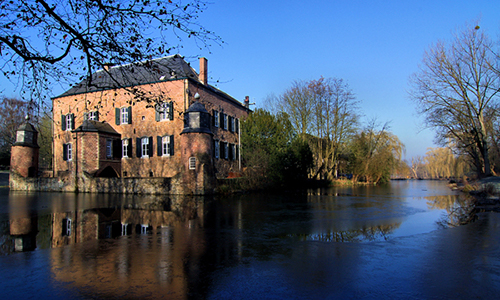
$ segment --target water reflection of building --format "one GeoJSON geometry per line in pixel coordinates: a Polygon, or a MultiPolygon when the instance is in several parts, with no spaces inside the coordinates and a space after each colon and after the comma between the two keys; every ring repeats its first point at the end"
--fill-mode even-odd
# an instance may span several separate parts
{"type": "Polygon", "coordinates": [[[205,202],[187,201],[182,203],[155,203],[140,208],[133,204],[115,208],[90,210],[72,215],[62,214],[57,216],[57,222],[61,222],[70,217],[75,217],[72,222],[75,242],[85,237],[81,232],[92,231],[99,239],[127,235],[116,239],[108,239],[95,243],[91,243],[77,251],[66,251],[64,247],[52,250],[52,270],[54,278],[61,282],[71,282],[71,286],[76,287],[92,296],[121,298],[174,298],[179,299],[188,298],[190,285],[195,281],[199,272],[199,261],[206,249],[202,227],[205,213],[205,202]],[[165,206],[178,208],[178,210],[164,210],[165,206]]]}
{"type": "MultiPolygon", "coordinates": [[[[57,247],[99,239],[115,238],[123,235],[144,234],[155,233],[159,228],[178,225],[185,222],[187,226],[193,226],[193,219],[203,220],[203,207],[193,198],[180,197],[172,198],[153,198],[153,202],[149,203],[145,202],[125,201],[123,205],[113,205],[109,207],[91,208],[93,204],[97,205],[92,197],[84,194],[80,199],[66,202],[65,196],[50,203],[54,212],[40,216],[36,213],[31,212],[33,206],[39,205],[32,199],[37,199],[35,195],[22,194],[13,194],[10,198],[10,208],[9,219],[2,222],[2,229],[0,233],[0,237],[3,235],[2,252],[9,253],[13,251],[28,251],[33,250],[40,244],[50,247],[57,247]],[[15,245],[15,249],[11,249],[15,245]]],[[[113,202],[113,199],[106,198],[107,201],[113,202]]]]}

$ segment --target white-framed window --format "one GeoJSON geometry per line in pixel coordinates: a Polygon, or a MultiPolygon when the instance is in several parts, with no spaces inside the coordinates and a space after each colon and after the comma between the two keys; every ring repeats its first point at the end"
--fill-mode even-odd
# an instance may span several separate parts
{"type": "Polygon", "coordinates": [[[107,139],[106,142],[106,158],[112,158],[113,154],[113,149],[112,147],[113,141],[109,139],[107,139]]]}
{"type": "Polygon", "coordinates": [[[96,111],[90,111],[88,114],[88,120],[93,120],[98,121],[98,112],[96,111]]]}
{"type": "Polygon", "coordinates": [[[165,136],[163,137],[162,138],[162,156],[170,156],[170,136],[165,136]]]}
{"type": "Polygon", "coordinates": [[[149,157],[149,138],[147,137],[145,137],[141,139],[141,151],[142,157],[149,157]]]}
{"type": "Polygon", "coordinates": [[[219,158],[220,152],[220,142],[218,140],[214,140],[214,156],[217,160],[219,158]]]}
{"type": "Polygon", "coordinates": [[[70,143],[66,143],[68,144],[63,144],[63,160],[66,161],[71,161],[72,159],[72,144],[70,143]]]}
{"type": "Polygon", "coordinates": [[[129,139],[123,139],[122,142],[122,157],[128,157],[132,154],[130,153],[129,152],[129,143],[130,143],[129,139]]]}
{"type": "Polygon", "coordinates": [[[121,224],[122,226],[121,235],[124,236],[126,236],[128,233],[128,228],[129,224],[127,223],[123,223],[121,224]]]}
{"type": "Polygon", "coordinates": [[[121,124],[129,124],[129,111],[128,107],[122,107],[120,112],[121,116],[121,124]]]}
{"type": "Polygon", "coordinates": [[[169,101],[171,102],[164,102],[157,104],[155,108],[156,110],[156,115],[155,117],[157,122],[171,120],[173,120],[173,101],[169,101]]]}
{"type": "Polygon", "coordinates": [[[72,220],[69,218],[64,218],[62,221],[62,235],[65,236],[71,236],[72,228],[72,220]]]}
{"type": "Polygon", "coordinates": [[[67,145],[67,156],[69,161],[73,160],[72,159],[72,145],[73,144],[69,143],[67,145]]]}
{"type": "Polygon", "coordinates": [[[189,160],[189,169],[192,170],[196,169],[196,158],[194,157],[190,157],[189,160]]]}
{"type": "Polygon", "coordinates": [[[230,120],[229,129],[231,132],[235,132],[235,119],[234,117],[230,117],[230,120]]]}
{"type": "Polygon", "coordinates": [[[214,126],[214,127],[218,127],[220,126],[219,123],[220,120],[219,113],[217,110],[213,110],[214,126]]]}
{"type": "Polygon", "coordinates": [[[115,110],[115,124],[117,125],[128,124],[132,124],[132,107],[130,106],[126,107],[120,107],[122,108],[116,107],[115,110]]]}
{"type": "Polygon", "coordinates": [[[74,129],[75,125],[74,118],[74,114],[72,113],[68,113],[70,114],[62,115],[61,124],[61,130],[64,131],[70,131],[74,129]]]}
{"type": "Polygon", "coordinates": [[[168,109],[169,107],[167,103],[163,103],[159,104],[159,121],[164,121],[168,120],[168,109]]]}
{"type": "Polygon", "coordinates": [[[71,130],[73,127],[73,121],[72,114],[67,114],[66,117],[66,130],[71,130]]]}

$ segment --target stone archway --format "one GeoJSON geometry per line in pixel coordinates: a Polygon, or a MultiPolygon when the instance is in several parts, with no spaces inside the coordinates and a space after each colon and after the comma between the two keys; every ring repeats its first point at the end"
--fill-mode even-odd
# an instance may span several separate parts
{"type": "Polygon", "coordinates": [[[114,178],[119,177],[117,173],[111,166],[107,166],[107,167],[102,170],[102,171],[98,173],[97,177],[108,178],[114,178]]]}

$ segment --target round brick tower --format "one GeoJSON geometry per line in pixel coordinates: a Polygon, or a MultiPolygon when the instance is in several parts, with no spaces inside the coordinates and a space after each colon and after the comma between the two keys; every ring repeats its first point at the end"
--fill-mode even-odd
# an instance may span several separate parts
{"type": "Polygon", "coordinates": [[[37,177],[38,171],[39,147],[37,143],[37,137],[38,133],[36,129],[27,121],[18,127],[16,140],[11,149],[11,161],[10,165],[11,171],[22,177],[37,177]]]}
{"type": "Polygon", "coordinates": [[[213,134],[210,127],[211,123],[211,118],[204,105],[196,101],[188,109],[184,115],[184,128],[180,135],[181,151],[181,156],[183,167],[183,171],[182,178],[185,191],[191,194],[210,194],[214,192],[216,182],[213,159],[213,134]]]}

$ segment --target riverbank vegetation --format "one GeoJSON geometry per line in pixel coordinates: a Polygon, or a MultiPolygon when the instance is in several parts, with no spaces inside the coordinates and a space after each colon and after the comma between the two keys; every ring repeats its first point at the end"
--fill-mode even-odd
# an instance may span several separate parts
{"type": "Polygon", "coordinates": [[[317,80],[295,82],[280,96],[269,99],[271,110],[257,109],[242,124],[241,129],[242,155],[245,168],[244,177],[248,189],[290,186],[297,187],[311,182],[332,183],[342,179],[342,183],[366,183],[375,184],[388,181],[392,173],[401,163],[404,146],[398,138],[390,132],[388,124],[380,124],[375,120],[371,120],[366,126],[361,126],[358,103],[349,87],[342,79],[321,77],[317,80]]]}

